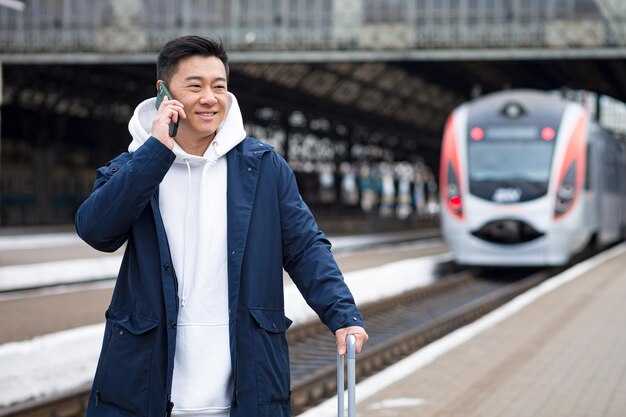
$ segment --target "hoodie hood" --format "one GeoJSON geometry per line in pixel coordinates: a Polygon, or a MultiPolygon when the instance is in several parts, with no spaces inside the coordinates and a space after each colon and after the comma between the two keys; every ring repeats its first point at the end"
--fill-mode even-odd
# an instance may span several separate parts
{"type": "MultiPolygon", "coordinates": [[[[229,106],[226,117],[218,129],[215,137],[203,156],[199,156],[188,154],[176,143],[172,151],[176,156],[175,163],[182,163],[191,165],[214,164],[218,159],[240,143],[246,136],[241,113],[236,97],[232,93],[228,93],[229,101],[229,106]]],[[[129,122],[129,131],[133,138],[128,148],[128,152],[133,152],[143,145],[151,135],[152,122],[157,112],[155,106],[156,98],[152,97],[141,102],[136,108],[132,117],[129,122]]]]}

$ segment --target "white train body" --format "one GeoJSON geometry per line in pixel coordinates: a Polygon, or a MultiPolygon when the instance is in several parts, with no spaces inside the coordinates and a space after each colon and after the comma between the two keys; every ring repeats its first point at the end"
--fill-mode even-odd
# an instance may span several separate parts
{"type": "Polygon", "coordinates": [[[623,144],[597,125],[581,105],[542,92],[519,90],[491,94],[460,106],[449,116],[443,139],[440,174],[441,219],[443,234],[458,263],[470,265],[524,266],[564,265],[589,243],[605,245],[623,238],[626,227],[626,158],[623,144]]]}

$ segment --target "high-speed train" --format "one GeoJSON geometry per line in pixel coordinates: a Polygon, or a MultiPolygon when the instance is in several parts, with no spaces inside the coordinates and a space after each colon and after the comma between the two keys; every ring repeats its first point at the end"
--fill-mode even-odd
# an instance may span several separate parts
{"type": "Polygon", "coordinates": [[[448,117],[443,138],[440,171],[441,224],[444,237],[451,249],[457,263],[471,265],[514,266],[565,265],[575,254],[591,244],[601,246],[623,239],[626,233],[626,153],[624,144],[597,123],[582,105],[548,93],[530,90],[511,90],[487,95],[461,105],[448,117]]]}

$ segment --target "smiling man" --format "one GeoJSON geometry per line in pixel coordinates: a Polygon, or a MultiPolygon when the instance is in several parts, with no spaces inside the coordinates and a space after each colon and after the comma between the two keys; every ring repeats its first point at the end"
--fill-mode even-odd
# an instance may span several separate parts
{"type": "Polygon", "coordinates": [[[297,190],[294,174],[285,161],[266,144],[246,136],[236,97],[228,91],[228,58],[221,43],[201,37],[188,36],[171,40],[158,55],[156,90],[164,83],[172,95],[155,108],[155,98],[146,99],[136,109],[128,127],[133,138],[128,150],[98,170],[93,192],[76,213],[77,232],[90,246],[103,251],[114,251],[127,241],[126,250],[106,318],[104,339],[87,411],[87,417],[157,416],[204,417],[290,416],[290,386],[288,350],[285,333],[291,322],[285,315],[282,270],[287,270],[304,298],[334,334],[339,352],[344,354],[346,334],[356,335],[358,353],[367,339],[362,318],[331,254],[329,244],[297,190]],[[169,124],[178,121],[176,137],[170,137],[169,124]]]}

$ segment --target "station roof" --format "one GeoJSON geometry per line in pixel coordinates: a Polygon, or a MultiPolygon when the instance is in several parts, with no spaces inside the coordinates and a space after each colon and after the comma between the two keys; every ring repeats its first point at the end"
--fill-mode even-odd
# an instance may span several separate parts
{"type": "MultiPolygon", "coordinates": [[[[626,14],[622,0],[552,0],[491,2],[404,0],[386,2],[369,0],[269,1],[250,2],[217,0],[199,6],[195,1],[165,2],[128,1],[125,7],[84,2],[41,0],[25,3],[20,11],[0,7],[0,61],[3,65],[5,105],[19,101],[27,108],[40,109],[71,117],[113,122],[119,126],[139,100],[153,94],[155,53],[169,40],[186,33],[223,39],[229,50],[232,67],[231,89],[237,93],[243,106],[251,102],[254,108],[245,117],[255,119],[260,108],[273,107],[282,115],[303,110],[307,119],[330,119],[333,124],[355,126],[364,142],[393,148],[398,155],[419,153],[434,161],[446,117],[457,105],[482,94],[508,88],[561,89],[583,89],[626,101],[626,30],[623,24],[626,14]]],[[[287,122],[281,121],[283,129],[290,129],[287,122]]]]}
{"type": "MultiPolygon", "coordinates": [[[[277,62],[247,61],[234,53],[231,69],[231,88],[238,96],[243,107],[251,104],[253,108],[244,117],[256,117],[255,110],[268,106],[285,113],[303,109],[313,118],[324,117],[345,125],[364,126],[364,141],[395,148],[398,155],[408,155],[417,152],[436,167],[443,126],[448,115],[456,106],[475,96],[507,88],[562,89],[585,89],[626,101],[626,65],[623,59],[608,55],[601,58],[501,59],[451,59],[404,59],[319,62],[311,59],[301,62],[277,62]]],[[[77,63],[4,64],[4,87],[5,105],[19,100],[28,108],[37,108],[85,119],[109,120],[124,127],[135,104],[154,93],[154,56],[146,57],[146,63],[126,63],[111,61],[107,63],[77,63]]]]}

